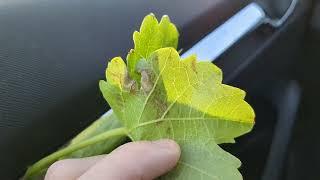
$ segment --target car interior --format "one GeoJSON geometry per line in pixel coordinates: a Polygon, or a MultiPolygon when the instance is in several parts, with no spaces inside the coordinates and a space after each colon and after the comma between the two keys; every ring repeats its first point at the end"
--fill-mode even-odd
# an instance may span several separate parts
{"type": "Polygon", "coordinates": [[[320,71],[316,70],[320,67],[320,1],[314,0],[165,0],[158,1],[138,0],[67,0],[0,0],[0,175],[0,179],[7,180],[19,179],[29,165],[60,147],[99,117],[109,110],[108,105],[103,99],[98,86],[99,80],[104,78],[104,73],[108,62],[112,57],[119,56],[125,57],[132,45],[132,32],[138,28],[143,17],[152,12],[159,18],[163,15],[169,15],[180,31],[179,46],[182,56],[196,53],[201,59],[210,60],[222,69],[225,83],[244,89],[247,93],[246,99],[254,108],[256,112],[255,126],[252,132],[236,139],[236,144],[224,144],[223,148],[235,155],[242,161],[241,172],[245,180],[314,180],[320,178],[317,172],[320,168],[320,136],[318,131],[320,124],[316,114],[320,95],[320,71]]]}

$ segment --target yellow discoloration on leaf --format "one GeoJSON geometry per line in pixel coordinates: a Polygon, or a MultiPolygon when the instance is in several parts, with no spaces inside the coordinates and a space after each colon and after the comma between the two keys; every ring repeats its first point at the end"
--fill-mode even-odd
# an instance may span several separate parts
{"type": "Polygon", "coordinates": [[[164,15],[159,23],[154,14],[149,14],[144,18],[140,28],[140,32],[136,31],[133,34],[134,45],[134,49],[130,50],[127,56],[127,60],[129,73],[132,78],[138,82],[140,82],[141,75],[137,72],[136,67],[137,64],[140,59],[148,59],[151,53],[158,49],[165,47],[170,47],[177,48],[179,34],[177,29],[173,23],[172,24],[168,16],[164,15]]]}
{"type": "Polygon", "coordinates": [[[175,169],[159,179],[170,180],[193,180],[197,179],[206,180],[241,180],[242,176],[237,169],[242,164],[239,160],[219,147],[218,144],[225,143],[233,143],[235,138],[248,132],[253,128],[255,115],[250,105],[244,99],[246,93],[242,90],[222,83],[222,70],[210,62],[198,62],[196,55],[181,59],[176,49],[179,35],[176,27],[171,22],[168,16],[163,16],[159,23],[154,15],[150,14],[144,18],[139,32],[137,31],[133,33],[134,47],[127,55],[127,66],[119,56],[109,62],[106,72],[107,81],[101,80],[99,85],[104,97],[112,108],[114,112],[109,120],[105,119],[92,125],[73,140],[67,147],[40,160],[28,169],[25,178],[29,180],[34,178],[45,171],[49,165],[60,158],[85,156],[90,155],[97,155],[112,149],[116,143],[120,143],[124,136],[129,136],[133,141],[144,140],[155,140],[165,138],[173,139],[179,143],[182,151],[182,155],[175,169]],[[114,122],[118,129],[113,127],[114,122]],[[105,141],[112,137],[111,141],[105,141]]]}
{"type": "Polygon", "coordinates": [[[114,85],[120,88],[121,90],[123,87],[126,79],[127,73],[127,69],[126,65],[122,59],[121,57],[115,57],[108,63],[108,67],[106,70],[106,78],[110,84],[114,85]]]}
{"type": "Polygon", "coordinates": [[[217,144],[234,142],[234,138],[242,135],[250,131],[254,124],[255,113],[249,104],[244,100],[245,92],[237,88],[222,84],[222,72],[218,67],[209,62],[198,62],[195,56],[191,56],[185,59],[180,59],[179,53],[173,48],[161,48],[150,54],[149,58],[143,61],[139,65],[141,80],[149,86],[144,86],[134,95],[121,90],[108,82],[100,83],[100,87],[106,99],[123,124],[128,130],[130,136],[134,141],[143,140],[153,140],[167,138],[176,140],[182,147],[182,155],[179,166],[173,171],[162,179],[179,179],[190,180],[202,178],[205,179],[211,179],[216,176],[220,180],[238,180],[242,178],[237,169],[240,165],[240,161],[234,157],[222,150],[217,144]],[[119,103],[117,99],[119,96],[123,97],[123,103],[119,103]],[[190,172],[194,172],[192,176],[184,176],[190,172]],[[143,70],[148,70],[148,74],[143,70]]]}

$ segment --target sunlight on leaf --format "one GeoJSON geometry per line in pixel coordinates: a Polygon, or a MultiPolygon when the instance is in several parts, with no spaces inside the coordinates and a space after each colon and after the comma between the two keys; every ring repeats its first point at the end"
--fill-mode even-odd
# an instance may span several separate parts
{"type": "Polygon", "coordinates": [[[177,29],[173,23],[172,24],[168,16],[163,16],[159,24],[154,14],[149,14],[144,18],[140,28],[140,32],[136,31],[133,33],[134,47],[128,54],[127,59],[129,74],[134,80],[138,80],[140,77],[139,73],[136,72],[135,68],[137,63],[140,59],[144,59],[148,58],[151,53],[158,49],[165,47],[172,47],[176,49],[178,44],[178,40],[179,34],[177,29]]]}
{"type": "MultiPolygon", "coordinates": [[[[140,83],[141,87],[134,89],[124,90],[105,81],[100,81],[100,88],[105,98],[108,102],[121,122],[129,131],[129,136],[133,141],[146,140],[155,140],[165,138],[175,139],[182,147],[182,156],[178,167],[173,171],[163,178],[168,179],[230,179],[242,179],[237,169],[240,165],[240,161],[228,153],[222,150],[217,144],[222,143],[234,142],[234,138],[242,135],[250,131],[254,124],[254,112],[250,105],[243,99],[245,95],[244,91],[233,87],[221,84],[222,74],[219,68],[209,62],[197,62],[195,56],[181,60],[177,51],[173,48],[162,48],[151,54],[139,71],[141,75],[140,83]],[[148,84],[152,88],[146,88],[144,84],[148,84]]],[[[108,71],[114,62],[110,62],[108,66],[107,75],[108,80],[108,71]]]]}
{"type": "Polygon", "coordinates": [[[106,70],[106,81],[100,81],[99,85],[103,95],[113,110],[99,119],[73,139],[67,146],[45,157],[29,167],[24,177],[27,180],[34,180],[43,176],[50,165],[59,159],[84,157],[98,155],[109,152],[119,145],[125,142],[127,135],[134,141],[145,140],[156,140],[166,138],[174,139],[181,147],[182,155],[175,170],[159,178],[166,180],[195,180],[199,179],[208,180],[241,180],[242,176],[238,170],[241,165],[240,160],[222,149],[218,144],[235,142],[235,138],[248,132],[253,128],[255,115],[250,105],[244,99],[246,93],[242,90],[222,83],[223,76],[221,69],[209,62],[198,62],[196,55],[181,59],[177,50],[179,34],[176,27],[170,20],[168,16],[163,16],[159,23],[153,14],[149,14],[144,18],[139,31],[133,32],[134,48],[128,54],[126,59],[127,63],[120,57],[115,57],[110,61],[106,70]]]}

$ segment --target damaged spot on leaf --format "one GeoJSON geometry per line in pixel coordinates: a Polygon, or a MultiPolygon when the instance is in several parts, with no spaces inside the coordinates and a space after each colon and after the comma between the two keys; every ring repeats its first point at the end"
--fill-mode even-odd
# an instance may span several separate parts
{"type": "Polygon", "coordinates": [[[141,88],[145,93],[149,93],[152,89],[153,88],[153,84],[150,77],[150,72],[149,74],[147,70],[142,70],[141,73],[141,88]]]}

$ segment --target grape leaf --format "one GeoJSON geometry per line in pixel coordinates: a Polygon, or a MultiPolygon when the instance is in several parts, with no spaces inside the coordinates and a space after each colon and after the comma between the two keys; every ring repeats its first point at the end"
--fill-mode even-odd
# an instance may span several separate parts
{"type": "MultiPolygon", "coordinates": [[[[60,159],[79,158],[87,157],[92,156],[104,154],[110,152],[120,145],[127,141],[127,137],[125,135],[123,136],[115,137],[107,141],[102,141],[86,147],[77,150],[71,153],[63,154],[65,155],[60,157],[51,162],[46,163],[39,168],[37,168],[34,172],[34,168],[37,163],[32,166],[28,168],[28,170],[23,178],[23,179],[28,180],[37,180],[44,179],[44,176],[49,166],[55,161],[60,159]],[[33,173],[28,173],[31,172],[33,173]]],[[[111,109],[110,111],[102,116],[85,129],[79,134],[75,137],[64,147],[61,149],[66,149],[72,146],[97,136],[105,132],[121,127],[120,123],[115,115],[111,109]]],[[[51,155],[47,156],[48,157],[51,155]]]]}
{"type": "Polygon", "coordinates": [[[177,48],[179,35],[178,31],[176,27],[170,20],[168,16],[163,16],[159,24],[157,19],[154,14],[149,14],[144,18],[140,28],[140,32],[136,31],[133,33],[134,49],[131,49],[127,56],[127,60],[129,72],[131,77],[137,81],[140,79],[140,75],[135,69],[136,64],[140,59],[144,59],[148,58],[150,54],[154,51],[163,47],[170,47],[177,48]]]}
{"type": "MultiPolygon", "coordinates": [[[[140,78],[140,74],[135,69],[136,63],[141,59],[145,59],[149,57],[151,53],[157,49],[164,47],[172,47],[177,48],[179,34],[176,27],[170,20],[168,16],[164,15],[159,23],[153,14],[149,14],[144,19],[141,25],[140,32],[134,32],[133,39],[136,47],[128,53],[127,59],[130,75],[138,81],[140,78]]],[[[73,158],[77,158],[98,155],[105,153],[107,153],[112,150],[118,145],[124,142],[126,138],[122,136],[94,144],[87,147],[81,148],[71,153],[60,155],[55,158],[48,158],[55,155],[58,151],[51,154],[29,167],[23,179],[37,179],[36,176],[42,177],[49,165],[55,161],[60,159],[73,158]]],[[[62,150],[70,148],[73,146],[90,139],[98,136],[105,132],[107,132],[121,126],[117,118],[112,111],[108,115],[100,118],[82,132],[76,137],[65,147],[62,150]]],[[[121,79],[126,76],[127,68],[122,65],[124,64],[119,64],[114,63],[109,66],[114,66],[111,71],[106,72],[111,76],[113,75],[121,79]]],[[[131,81],[133,86],[136,82],[131,81]]],[[[118,62],[123,63],[123,60],[118,62]]]]}
{"type": "Polygon", "coordinates": [[[254,112],[250,105],[244,101],[245,92],[237,88],[222,84],[222,74],[220,69],[210,62],[197,62],[195,55],[181,61],[177,51],[173,48],[162,48],[152,53],[148,58],[137,61],[135,69],[140,75],[139,85],[135,84],[128,74],[126,65],[120,57],[112,59],[106,71],[106,81],[100,81],[100,89],[114,112],[128,132],[128,136],[134,141],[145,140],[154,140],[164,138],[174,139],[179,143],[182,149],[182,156],[176,169],[161,179],[202,179],[237,180],[243,178],[237,169],[241,164],[238,159],[221,149],[217,144],[234,142],[234,138],[249,132],[254,124],[254,112]],[[121,72],[115,73],[119,68],[121,72]]]}
{"type": "Polygon", "coordinates": [[[124,141],[124,136],[128,135],[133,141],[142,140],[152,140],[164,138],[170,138],[176,140],[182,148],[182,156],[176,169],[160,179],[207,179],[232,180],[243,179],[237,169],[242,164],[238,159],[221,149],[217,144],[234,142],[234,138],[239,136],[251,130],[254,123],[254,113],[251,107],[244,100],[245,92],[236,88],[222,84],[222,73],[220,69],[211,63],[196,62],[196,56],[191,56],[181,61],[176,49],[179,34],[175,26],[170,21],[168,16],[164,16],[159,23],[152,13],[144,18],[139,32],[135,32],[133,36],[135,47],[129,53],[127,57],[127,66],[120,57],[114,58],[109,64],[106,72],[107,82],[101,80],[100,87],[104,96],[112,107],[115,112],[103,117],[81,133],[64,148],[42,159],[29,168],[23,179],[32,179],[38,175],[45,173],[46,168],[56,160],[73,157],[83,157],[105,153],[124,141]]]}
{"type": "MultiPolygon", "coordinates": [[[[97,120],[95,121],[74,138],[73,138],[67,146],[67,147],[73,145],[91,138],[100,134],[106,131],[107,131],[121,127],[121,125],[112,110],[102,116],[97,120]]],[[[80,158],[98,155],[108,153],[126,141],[126,137],[116,137],[107,141],[101,142],[79,150],[65,156],[60,159],[73,158],[80,158]]]]}

